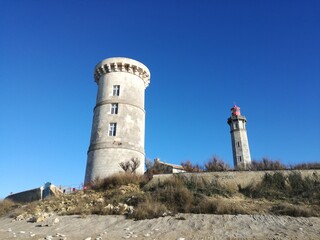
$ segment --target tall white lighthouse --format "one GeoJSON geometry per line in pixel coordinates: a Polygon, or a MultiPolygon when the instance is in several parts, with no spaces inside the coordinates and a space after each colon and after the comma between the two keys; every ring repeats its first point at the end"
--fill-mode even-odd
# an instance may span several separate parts
{"type": "Polygon", "coordinates": [[[231,115],[228,119],[228,121],[227,121],[230,126],[231,139],[233,155],[234,167],[237,168],[244,168],[244,169],[249,165],[251,164],[251,159],[248,140],[246,128],[246,120],[245,116],[242,116],[240,112],[240,107],[239,107],[235,105],[231,108],[231,115]]]}
{"type": "Polygon", "coordinates": [[[150,73],[147,67],[141,63],[132,59],[120,57],[106,59],[97,64],[95,68],[94,75],[95,81],[98,85],[98,90],[94,112],[91,135],[90,145],[88,151],[85,178],[85,184],[97,178],[104,178],[113,174],[123,171],[119,164],[133,158],[140,161],[140,165],[135,173],[143,174],[144,170],[145,156],[144,146],[145,136],[145,112],[144,108],[145,94],[145,90],[150,81],[150,73]]]}

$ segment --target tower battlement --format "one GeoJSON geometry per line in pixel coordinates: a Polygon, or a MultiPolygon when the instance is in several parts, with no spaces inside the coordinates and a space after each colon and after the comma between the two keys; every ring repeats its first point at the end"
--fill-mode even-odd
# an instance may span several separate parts
{"type": "Polygon", "coordinates": [[[143,64],[135,60],[127,58],[121,57],[116,57],[112,58],[109,58],[102,61],[95,66],[94,77],[95,81],[98,83],[101,76],[108,73],[115,72],[124,72],[136,75],[140,77],[144,82],[145,86],[145,88],[149,85],[150,81],[150,72],[148,68],[143,64]]]}

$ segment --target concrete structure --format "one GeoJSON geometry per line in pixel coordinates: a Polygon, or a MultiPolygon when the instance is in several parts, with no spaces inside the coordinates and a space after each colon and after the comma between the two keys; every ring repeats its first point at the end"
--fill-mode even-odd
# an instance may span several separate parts
{"type": "Polygon", "coordinates": [[[128,161],[134,158],[140,160],[140,165],[136,173],[144,174],[145,152],[144,153],[145,130],[145,109],[144,111],[145,90],[150,81],[150,73],[147,67],[138,61],[126,58],[118,57],[120,58],[109,58],[102,61],[96,65],[94,75],[95,81],[98,85],[98,90],[93,120],[90,144],[88,152],[85,179],[85,184],[97,178],[103,178],[119,172],[123,171],[119,163],[128,161]]]}
{"type": "Polygon", "coordinates": [[[38,188],[33,189],[13,194],[10,195],[5,198],[13,201],[16,202],[24,203],[29,202],[41,200],[46,198],[50,196],[58,196],[64,193],[58,188],[54,185],[48,182],[45,185],[38,188]]]}
{"type": "Polygon", "coordinates": [[[247,134],[246,127],[246,120],[245,116],[242,116],[240,112],[240,108],[235,105],[234,106],[231,110],[231,115],[228,119],[228,121],[227,121],[230,126],[231,139],[232,145],[233,156],[234,166],[236,168],[244,168],[245,170],[246,166],[247,166],[251,164],[251,159],[249,147],[247,134]]]}

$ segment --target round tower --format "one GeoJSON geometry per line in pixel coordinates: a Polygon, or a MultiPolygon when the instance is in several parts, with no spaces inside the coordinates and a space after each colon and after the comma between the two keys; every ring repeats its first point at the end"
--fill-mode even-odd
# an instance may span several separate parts
{"type": "Polygon", "coordinates": [[[98,86],[98,90],[94,112],[89,150],[88,150],[86,171],[85,178],[85,184],[97,178],[104,178],[113,174],[123,171],[119,164],[134,159],[138,160],[140,164],[135,173],[143,174],[144,170],[145,154],[144,150],[145,120],[145,112],[144,108],[145,94],[145,90],[150,81],[150,73],[147,67],[141,63],[132,59],[120,57],[105,59],[96,65],[94,73],[94,79],[98,86]]]}
{"type": "Polygon", "coordinates": [[[251,159],[248,140],[246,128],[246,120],[245,116],[242,116],[240,112],[240,107],[239,107],[235,105],[231,108],[231,115],[228,119],[228,121],[227,121],[230,126],[231,139],[232,145],[233,156],[234,166],[236,168],[244,168],[244,169],[249,165],[251,164],[251,159]]]}

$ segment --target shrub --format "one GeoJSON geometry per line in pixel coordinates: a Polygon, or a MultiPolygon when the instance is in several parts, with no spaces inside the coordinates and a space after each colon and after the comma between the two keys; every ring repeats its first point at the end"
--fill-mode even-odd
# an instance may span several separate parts
{"type": "Polygon", "coordinates": [[[273,174],[265,173],[261,183],[256,184],[254,183],[244,188],[239,187],[239,192],[240,192],[247,196],[254,198],[258,198],[260,197],[281,199],[285,196],[286,184],[286,178],[282,173],[277,172],[273,174]]]}
{"type": "Polygon", "coordinates": [[[113,189],[122,186],[122,185],[135,184],[141,187],[143,187],[148,181],[148,179],[143,175],[139,175],[128,173],[119,173],[103,179],[101,180],[97,179],[93,184],[92,188],[95,190],[102,190],[113,189]]]}
{"type": "Polygon", "coordinates": [[[301,170],[316,169],[320,169],[320,163],[313,162],[315,163],[304,163],[298,164],[291,166],[291,169],[297,170],[301,170]]]}
{"type": "Polygon", "coordinates": [[[7,200],[1,200],[0,203],[0,217],[5,215],[11,211],[16,205],[13,201],[9,200],[5,199],[7,200]]]}
{"type": "Polygon", "coordinates": [[[166,215],[168,211],[165,205],[159,202],[149,199],[148,201],[140,203],[135,209],[133,213],[130,215],[128,215],[129,218],[133,218],[136,220],[149,219],[161,217],[166,215]]]}
{"type": "Polygon", "coordinates": [[[295,197],[301,200],[302,199],[309,201],[310,203],[314,202],[315,203],[320,203],[320,180],[317,175],[314,175],[313,178],[309,177],[302,178],[301,174],[296,172],[292,172],[288,177],[288,181],[290,188],[290,195],[295,197]]]}
{"type": "Polygon", "coordinates": [[[166,205],[171,211],[176,212],[188,212],[191,206],[193,199],[193,193],[190,191],[185,187],[181,187],[177,188],[172,186],[166,186],[165,188],[159,189],[154,193],[155,199],[156,199],[166,205]]]}
{"type": "Polygon", "coordinates": [[[218,204],[217,200],[213,200],[206,198],[204,198],[200,200],[202,201],[195,201],[192,207],[191,211],[192,213],[201,214],[213,214],[217,213],[218,205],[218,204]]]}
{"type": "Polygon", "coordinates": [[[304,206],[299,206],[286,203],[281,203],[271,208],[271,212],[278,215],[286,215],[296,217],[308,217],[315,216],[315,217],[319,216],[319,214],[315,212],[314,213],[308,208],[304,206]]]}
{"type": "Polygon", "coordinates": [[[280,172],[276,172],[273,174],[266,173],[263,178],[261,183],[256,184],[252,184],[244,188],[239,187],[239,192],[240,192],[247,196],[254,198],[264,197],[270,199],[283,199],[287,198],[292,202],[302,201],[315,204],[320,204],[320,181],[317,175],[313,177],[308,177],[302,178],[301,174],[295,172],[291,173],[287,176],[280,172]]]}
{"type": "Polygon", "coordinates": [[[182,162],[181,165],[187,173],[188,172],[200,172],[202,171],[202,167],[199,165],[198,164],[194,165],[188,160],[186,162],[182,162]]]}
{"type": "Polygon", "coordinates": [[[260,170],[258,171],[265,170],[282,170],[286,169],[286,166],[284,165],[279,161],[278,160],[274,161],[267,158],[263,158],[262,161],[260,161],[252,160],[251,165],[247,167],[249,168],[247,169],[254,170],[260,170]]]}
{"type": "Polygon", "coordinates": [[[190,178],[185,177],[183,180],[184,185],[190,190],[196,193],[200,193],[205,195],[207,196],[211,196],[216,194],[226,196],[230,194],[229,190],[220,186],[217,182],[213,179],[210,181],[202,177],[192,176],[188,177],[190,178]]]}
{"type": "Polygon", "coordinates": [[[138,168],[140,165],[140,161],[136,158],[130,158],[132,159],[124,162],[122,162],[118,165],[126,172],[135,173],[138,168]]]}
{"type": "Polygon", "coordinates": [[[229,164],[224,163],[224,161],[215,156],[214,156],[206,163],[205,164],[205,170],[209,172],[220,171],[226,171],[230,169],[228,165],[229,164]]]}
{"type": "Polygon", "coordinates": [[[234,215],[239,214],[248,214],[248,212],[243,208],[241,204],[227,203],[222,200],[221,199],[218,203],[217,208],[217,214],[230,214],[234,215]]]}

